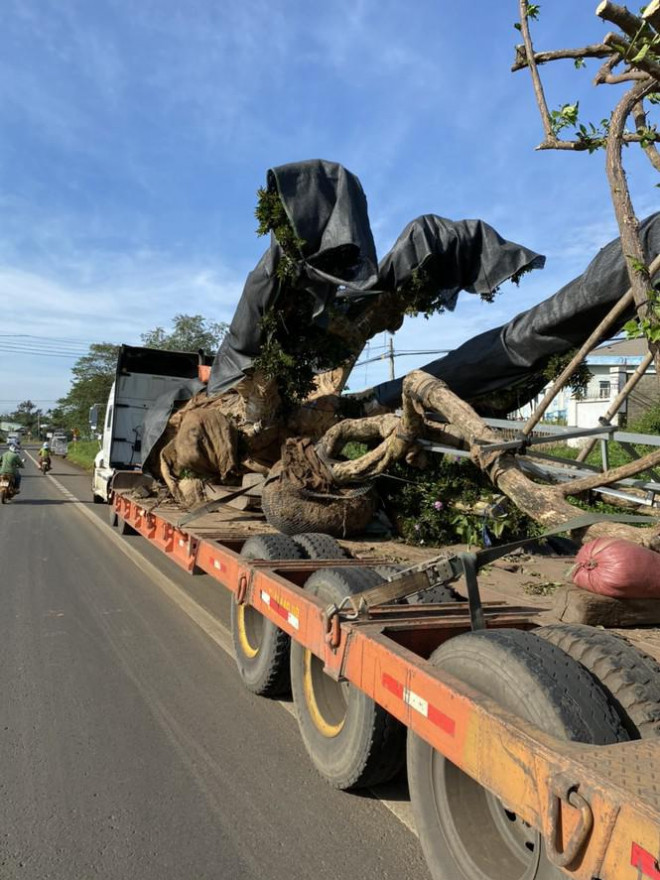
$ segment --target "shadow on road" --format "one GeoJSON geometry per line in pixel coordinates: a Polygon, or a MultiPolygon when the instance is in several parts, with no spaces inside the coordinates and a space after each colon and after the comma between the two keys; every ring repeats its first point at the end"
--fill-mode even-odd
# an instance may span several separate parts
{"type": "Polygon", "coordinates": [[[12,499],[9,503],[13,504],[30,505],[57,505],[73,503],[78,503],[64,498],[62,499],[30,499],[21,497],[12,499]]]}

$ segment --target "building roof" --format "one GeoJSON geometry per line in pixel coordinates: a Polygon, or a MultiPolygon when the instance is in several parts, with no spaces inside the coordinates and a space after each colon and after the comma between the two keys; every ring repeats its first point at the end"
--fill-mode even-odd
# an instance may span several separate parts
{"type": "Polygon", "coordinates": [[[640,338],[638,339],[614,339],[596,348],[591,354],[595,356],[607,356],[628,357],[632,356],[643,357],[648,353],[648,345],[646,339],[640,338]]]}
{"type": "MultiPolygon", "coordinates": [[[[610,366],[637,367],[648,353],[648,347],[646,339],[613,339],[593,350],[591,354],[586,357],[586,364],[592,366],[610,366]]],[[[646,372],[652,373],[656,370],[652,361],[646,372]]]]}

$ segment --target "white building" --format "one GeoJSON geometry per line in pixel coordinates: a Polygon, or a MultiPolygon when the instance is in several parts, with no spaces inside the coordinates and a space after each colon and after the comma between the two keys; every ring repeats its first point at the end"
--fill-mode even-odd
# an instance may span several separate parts
{"type": "MultiPolygon", "coordinates": [[[[629,378],[643,360],[648,351],[645,339],[625,340],[615,339],[597,348],[587,357],[586,364],[592,376],[587,386],[585,398],[577,399],[569,387],[560,391],[546,412],[545,420],[584,428],[597,427],[599,422],[629,378]]],[[[625,423],[626,416],[630,422],[651,405],[660,401],[658,381],[652,362],[636,389],[620,407],[617,416],[611,419],[613,424],[625,423]]],[[[520,418],[527,418],[535,408],[536,401],[520,410],[520,418]]]]}

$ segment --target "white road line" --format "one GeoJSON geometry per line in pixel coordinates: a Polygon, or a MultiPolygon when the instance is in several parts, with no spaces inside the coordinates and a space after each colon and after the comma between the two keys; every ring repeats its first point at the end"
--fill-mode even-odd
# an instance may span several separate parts
{"type": "MultiPolygon", "coordinates": [[[[63,486],[54,476],[47,474],[59,492],[67,498],[83,516],[103,533],[105,539],[109,540],[148,577],[210,638],[233,659],[235,656],[230,631],[194,600],[181,588],[127,542],[109,525],[89,510],[84,502],[79,499],[63,486]]],[[[373,791],[372,795],[417,837],[417,833],[410,804],[404,801],[388,799],[373,791]]],[[[272,700],[268,702],[276,703],[295,718],[295,707],[289,702],[272,700]]],[[[34,458],[27,452],[31,460],[37,464],[34,458]]]]}

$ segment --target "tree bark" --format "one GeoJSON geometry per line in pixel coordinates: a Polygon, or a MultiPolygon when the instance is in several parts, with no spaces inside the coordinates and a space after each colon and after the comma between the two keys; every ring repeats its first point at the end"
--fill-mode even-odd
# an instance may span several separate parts
{"type": "MultiPolygon", "coordinates": [[[[469,405],[457,397],[440,381],[421,371],[413,371],[404,380],[403,394],[432,411],[440,413],[456,429],[460,430],[470,451],[473,462],[487,474],[495,486],[512,500],[521,511],[546,528],[555,527],[577,517],[576,508],[564,500],[560,487],[539,485],[530,480],[521,470],[514,455],[506,450],[490,450],[483,448],[489,443],[501,443],[501,437],[486,425],[469,405]]],[[[632,526],[610,522],[600,522],[582,529],[574,536],[584,541],[606,536],[624,538],[656,549],[659,545],[658,540],[658,527],[638,529],[632,526]]]]}

